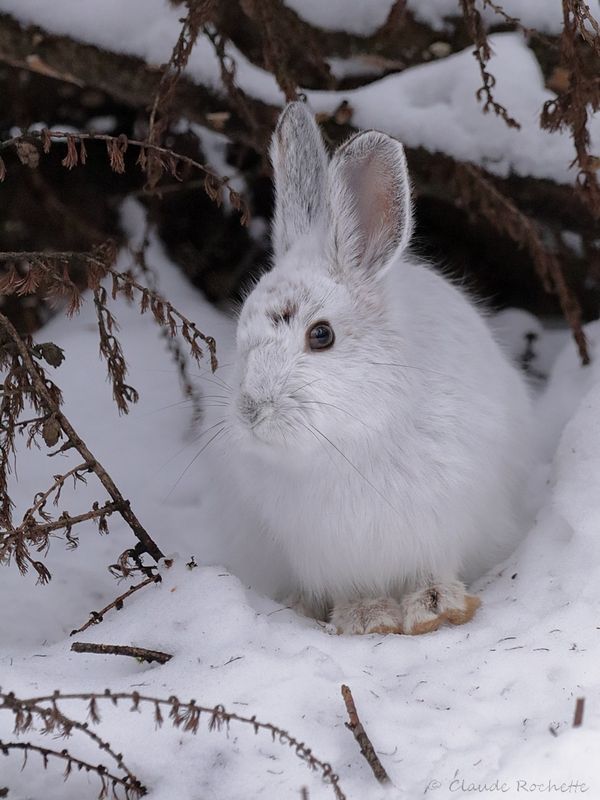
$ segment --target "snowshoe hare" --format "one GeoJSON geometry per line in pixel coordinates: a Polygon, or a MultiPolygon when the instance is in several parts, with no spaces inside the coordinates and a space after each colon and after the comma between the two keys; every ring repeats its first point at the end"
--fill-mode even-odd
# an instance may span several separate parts
{"type": "Polygon", "coordinates": [[[273,233],[274,267],[257,282],[245,301],[239,318],[231,417],[241,492],[254,504],[266,530],[284,552],[294,578],[293,594],[306,613],[330,619],[339,633],[392,632],[414,634],[433,630],[445,622],[459,624],[470,620],[480,603],[464,586],[507,556],[524,533],[520,497],[529,466],[531,420],[527,386],[497,345],[478,310],[460,289],[408,254],[412,220],[409,178],[402,144],[377,131],[360,132],[340,147],[329,161],[316,121],[304,103],[289,103],[281,115],[272,142],[276,197],[273,233]]]}

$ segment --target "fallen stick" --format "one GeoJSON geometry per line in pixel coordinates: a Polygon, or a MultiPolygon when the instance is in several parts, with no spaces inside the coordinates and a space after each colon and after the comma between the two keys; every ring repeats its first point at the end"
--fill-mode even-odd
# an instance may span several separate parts
{"type": "Polygon", "coordinates": [[[385,769],[381,763],[367,734],[359,718],[350,688],[346,685],[342,685],[341,691],[349,718],[349,722],[345,723],[347,728],[352,732],[360,747],[361,752],[367,761],[377,780],[382,784],[387,784],[391,783],[390,779],[385,769]]]}
{"type": "Polygon", "coordinates": [[[147,649],[133,646],[101,644],[78,642],[74,642],[71,647],[71,651],[79,653],[104,654],[113,655],[122,655],[140,659],[149,662],[167,663],[172,657],[172,655],[161,651],[147,649]]]}
{"type": "Polygon", "coordinates": [[[573,726],[574,728],[582,726],[584,712],[585,702],[585,698],[577,698],[573,722],[573,726]]]}

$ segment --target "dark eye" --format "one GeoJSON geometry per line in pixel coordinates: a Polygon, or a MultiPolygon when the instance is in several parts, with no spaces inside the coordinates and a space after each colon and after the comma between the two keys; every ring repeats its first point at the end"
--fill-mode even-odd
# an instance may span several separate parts
{"type": "Polygon", "coordinates": [[[328,322],[318,322],[310,328],[307,335],[308,337],[308,343],[311,350],[321,350],[329,348],[333,345],[335,338],[334,331],[328,322]]]}

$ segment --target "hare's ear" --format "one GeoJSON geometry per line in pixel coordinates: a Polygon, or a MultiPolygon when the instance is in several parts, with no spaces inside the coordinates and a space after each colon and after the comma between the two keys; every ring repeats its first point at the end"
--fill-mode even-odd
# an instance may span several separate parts
{"type": "Polygon", "coordinates": [[[293,102],[288,104],[280,116],[272,139],[270,153],[274,171],[275,203],[272,238],[275,257],[280,257],[301,237],[317,226],[325,224],[326,200],[327,155],[319,129],[312,114],[303,102],[293,102]]]}
{"type": "Polygon", "coordinates": [[[409,243],[412,227],[412,215],[409,179],[403,147],[398,141],[387,135],[376,131],[369,131],[356,135],[338,149],[333,158],[330,167],[331,244],[334,269],[343,273],[360,271],[363,277],[379,273],[391,264],[396,256],[403,252],[409,243]]]}

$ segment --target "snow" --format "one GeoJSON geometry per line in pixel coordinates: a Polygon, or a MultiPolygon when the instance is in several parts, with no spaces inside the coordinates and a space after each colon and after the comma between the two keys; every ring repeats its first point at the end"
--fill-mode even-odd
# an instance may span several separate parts
{"type": "Polygon", "coordinates": [[[325,3],[320,0],[285,0],[285,5],[292,9],[301,17],[313,25],[329,30],[340,30],[359,35],[370,35],[385,23],[394,0],[370,0],[366,3],[360,0],[329,0],[325,3]]]}
{"type": "MultiPolygon", "coordinates": [[[[521,125],[521,130],[511,129],[493,113],[484,114],[475,94],[482,82],[471,46],[458,53],[390,75],[353,91],[305,92],[315,110],[331,113],[346,99],[354,110],[353,123],[359,127],[376,128],[392,134],[411,147],[420,146],[484,166],[491,172],[505,177],[512,172],[566,183],[575,181],[577,170],[570,166],[575,154],[569,132],[549,134],[539,128],[539,115],[544,103],[555,95],[544,87],[543,76],[534,55],[519,32],[490,35],[493,54],[488,68],[497,80],[493,95],[521,125]]],[[[179,33],[181,12],[162,0],[131,0],[127,4],[113,0],[57,0],[51,4],[33,0],[0,0],[0,10],[11,13],[24,23],[37,23],[51,32],[64,33],[106,48],[142,58],[153,64],[166,63],[179,33]]],[[[382,17],[390,1],[317,3],[310,0],[293,0],[309,19],[326,25],[343,4],[345,25],[364,27],[367,8],[370,21],[382,17]]],[[[262,101],[281,106],[284,99],[272,75],[251,64],[236,48],[230,45],[227,53],[237,62],[236,81],[243,90],[262,101]]],[[[187,70],[190,78],[221,91],[220,68],[208,39],[201,37],[192,53],[187,70]]],[[[513,0],[505,5],[507,11],[521,14],[525,23],[551,29],[561,8],[558,0],[513,0]]],[[[425,0],[418,3],[419,13],[435,18],[456,3],[425,0]]],[[[591,152],[600,152],[600,112],[590,119],[591,152]]],[[[598,11],[598,0],[590,5],[592,12],[598,11]]]]}
{"type": "MultiPolygon", "coordinates": [[[[2,569],[0,604],[3,610],[0,644],[0,687],[26,697],[63,691],[139,691],[150,696],[185,698],[275,723],[307,743],[318,757],[332,764],[348,798],[471,797],[479,785],[505,784],[509,800],[539,794],[547,783],[585,782],[592,798],[600,792],[596,755],[600,744],[597,589],[600,578],[598,475],[600,471],[600,366],[582,368],[566,331],[549,336],[537,320],[514,311],[497,320],[497,331],[513,331],[505,345],[516,354],[523,350],[513,330],[537,330],[543,367],[550,369],[551,351],[562,346],[548,382],[536,401],[546,459],[532,476],[530,494],[537,521],[517,552],[474,587],[484,604],[471,624],[417,637],[340,637],[249,588],[244,571],[222,566],[232,555],[223,541],[227,509],[212,507],[218,440],[185,471],[207,437],[191,429],[190,407],[181,404],[174,370],[152,321],[121,301],[115,305],[133,383],[142,398],[127,418],[117,416],[98,356],[93,307],[88,301],[76,319],[54,318],[37,336],[64,346],[68,357],[55,376],[64,391],[67,415],[114,478],[162,549],[175,559],[159,585],[147,587],[76,640],[156,648],[174,654],[167,664],[142,665],[128,658],[70,653],[69,631],[135,581],[117,585],[105,569],[133,540],[124,525],[113,516],[110,536],[100,537],[92,526],[80,526],[80,548],[65,552],[62,540],[53,541],[48,561],[54,577],[49,586],[36,586],[33,576],[20,577],[13,567],[2,569]],[[351,686],[362,720],[395,786],[387,792],[378,786],[346,727],[340,684],[351,686]],[[571,728],[576,697],[587,698],[583,727],[571,728]],[[193,554],[200,567],[186,567],[193,554]]],[[[151,789],[154,800],[295,798],[306,785],[312,799],[334,797],[331,789],[276,740],[233,723],[229,732],[208,732],[205,720],[196,736],[170,727],[155,732],[151,708],[132,714],[127,703],[116,708],[105,704],[98,730],[151,789]]],[[[147,260],[158,269],[162,292],[217,340],[221,362],[226,365],[235,324],[190,288],[153,238],[147,260]]],[[[1,760],[0,786],[10,786],[10,800],[44,796],[71,800],[95,796],[93,779],[79,774],[63,784],[60,767],[52,763],[45,774],[14,755],[1,760]]],[[[19,480],[13,491],[21,514],[52,473],[76,463],[70,458],[26,450],[22,442],[19,480]]],[[[228,367],[212,375],[202,368],[196,380],[206,394],[207,414],[202,431],[221,418],[220,399],[228,367]]],[[[91,477],[87,486],[63,497],[60,506],[73,513],[103,496],[91,477]]],[[[92,763],[109,762],[93,745],[76,735],[65,745],[92,763]]],[[[124,224],[133,239],[140,236],[144,215],[134,202],[125,203],[124,224]]],[[[0,714],[0,739],[14,741],[9,713],[0,714]]],[[[23,738],[61,749],[64,745],[29,731],[23,738]]],[[[600,347],[600,322],[588,327],[593,353],[600,347]]],[[[86,711],[73,701],[63,707],[83,720],[86,711]]]]}
{"type": "MultiPolygon", "coordinates": [[[[354,109],[353,123],[360,127],[375,127],[396,136],[406,145],[444,152],[458,159],[483,165],[487,170],[502,176],[514,173],[565,182],[572,181],[576,172],[568,167],[573,159],[573,146],[567,135],[551,134],[540,129],[538,117],[544,102],[554,95],[544,88],[542,74],[533,53],[526,47],[519,33],[490,35],[490,43],[494,54],[490,60],[489,70],[497,79],[494,96],[522,126],[520,130],[511,129],[493,113],[484,114],[474,95],[482,83],[470,48],[445,58],[391,75],[343,95],[354,109]]],[[[334,99],[330,92],[308,92],[309,100],[318,111],[333,111],[342,94],[334,99]]],[[[595,115],[592,125],[592,149],[600,148],[600,115],[595,115]]]]}

